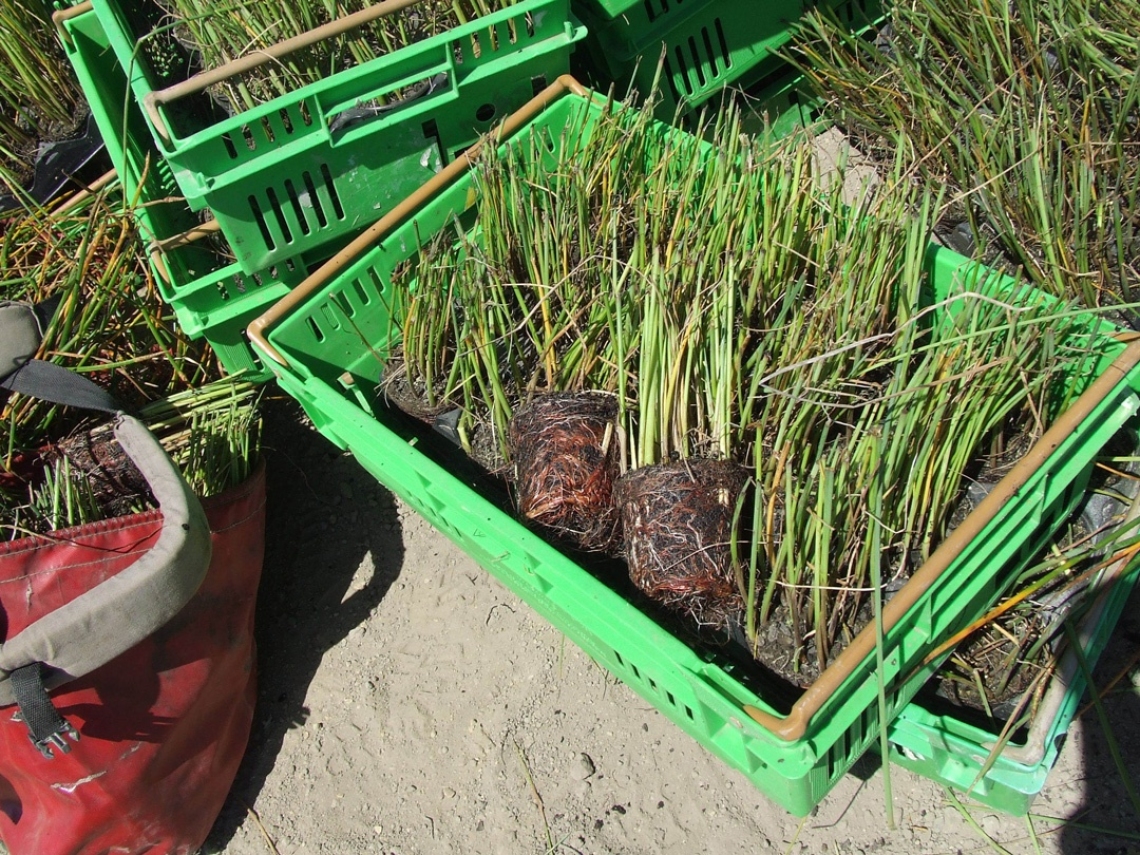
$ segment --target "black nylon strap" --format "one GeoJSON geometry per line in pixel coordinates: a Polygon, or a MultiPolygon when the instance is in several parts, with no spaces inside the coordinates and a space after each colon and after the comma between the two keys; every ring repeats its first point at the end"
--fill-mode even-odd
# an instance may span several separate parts
{"type": "Polygon", "coordinates": [[[114,413],[120,412],[122,408],[108,392],[90,380],[60,365],[34,359],[27,362],[0,381],[0,386],[19,393],[57,404],[114,413]]]}
{"type": "Polygon", "coordinates": [[[47,693],[42,680],[41,663],[35,662],[12,671],[9,677],[21,716],[29,730],[32,742],[45,757],[52,758],[52,745],[64,754],[71,750],[64,737],[68,736],[74,741],[78,741],[79,733],[59,715],[47,693]]]}
{"type": "Polygon", "coordinates": [[[62,301],[62,294],[57,294],[48,298],[43,301],[32,305],[32,309],[38,319],[40,328],[46,331],[58,308],[62,301]]]}

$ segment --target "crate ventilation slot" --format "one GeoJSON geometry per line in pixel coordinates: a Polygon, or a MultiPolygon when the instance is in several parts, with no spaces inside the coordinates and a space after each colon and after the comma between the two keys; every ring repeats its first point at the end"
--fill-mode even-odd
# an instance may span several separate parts
{"type": "Polygon", "coordinates": [[[495,53],[509,45],[516,45],[525,34],[528,39],[535,38],[535,24],[530,16],[524,14],[499,24],[492,25],[483,30],[473,33],[467,38],[455,40],[450,45],[457,64],[461,65],[470,60],[477,60],[486,52],[495,53]]]}
{"type": "Polygon", "coordinates": [[[251,214],[258,227],[267,251],[275,251],[280,243],[288,245],[298,237],[311,235],[316,229],[326,229],[332,220],[344,220],[344,210],[328,166],[323,164],[317,177],[307,170],[301,173],[300,186],[291,178],[284,181],[280,193],[273,187],[266,188],[263,201],[251,194],[248,198],[251,214]]]}
{"type": "Polygon", "coordinates": [[[684,0],[644,0],[644,5],[649,22],[655,21],[659,17],[668,13],[671,9],[675,9],[683,4],[684,0]]]}
{"type": "Polygon", "coordinates": [[[310,316],[307,320],[307,323],[313,335],[317,342],[323,342],[325,339],[325,335],[321,327],[317,322],[315,318],[310,316]]]}
{"type": "MultiPolygon", "coordinates": [[[[224,280],[218,282],[218,289],[223,300],[228,300],[237,295],[242,295],[253,291],[265,285],[265,279],[263,275],[258,273],[251,274],[235,273],[229,280],[228,285],[224,280]]],[[[275,267],[267,271],[268,276],[274,278],[278,275],[275,267]]]]}
{"type": "Polygon", "coordinates": [[[711,29],[707,26],[702,27],[699,34],[689,36],[684,41],[674,44],[666,54],[664,70],[675,100],[680,100],[700,92],[726,73],[731,68],[731,57],[721,19],[716,18],[711,29]]]}
{"type": "Polygon", "coordinates": [[[362,279],[355,279],[352,284],[356,294],[358,303],[362,307],[369,305],[371,302],[371,296],[362,279]]]}
{"type": "Polygon", "coordinates": [[[312,125],[312,116],[305,102],[301,101],[294,108],[281,108],[276,115],[277,122],[273,121],[274,117],[269,115],[263,116],[251,123],[242,125],[240,129],[240,141],[235,140],[234,133],[228,132],[221,135],[221,139],[227,154],[232,161],[238,159],[241,145],[250,152],[255,152],[264,147],[273,147],[284,142],[280,137],[287,137],[300,130],[301,126],[307,127],[312,125]]]}
{"type": "Polygon", "coordinates": [[[679,703],[673,693],[658,684],[656,680],[647,674],[643,674],[639,668],[631,661],[625,661],[620,652],[614,649],[613,654],[617,664],[626,672],[623,678],[627,683],[632,682],[630,677],[647,686],[658,696],[664,695],[671,707],[683,709],[688,719],[695,720],[695,716],[691,707],[679,703]]]}

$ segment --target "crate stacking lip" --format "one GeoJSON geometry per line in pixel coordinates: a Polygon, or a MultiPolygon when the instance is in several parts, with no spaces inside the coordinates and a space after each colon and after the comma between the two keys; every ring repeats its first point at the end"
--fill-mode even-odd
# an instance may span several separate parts
{"type": "Polygon", "coordinates": [[[527,0],[324,78],[258,106],[219,120],[204,91],[212,85],[366,21],[397,13],[421,0],[385,0],[317,29],[165,88],[135,30],[146,17],[127,0],[95,0],[94,6],[121,66],[126,69],[135,100],[143,107],[147,127],[192,210],[211,210],[244,272],[255,273],[283,260],[314,252],[367,225],[415,189],[504,116],[526,103],[538,89],[568,70],[571,48],[586,32],[570,15],[568,0],[527,0]]]}
{"type": "MultiPolygon", "coordinates": [[[[879,736],[879,677],[885,686],[886,718],[893,718],[941,662],[923,662],[941,639],[967,625],[996,599],[1016,568],[1033,558],[1082,496],[1096,452],[1138,408],[1140,342],[1126,346],[1106,333],[1099,377],[1072,380],[1088,386],[1074,405],[884,608],[883,660],[878,669],[873,627],[867,628],[790,708],[747,681],[739,667],[688,646],[586,568],[525,527],[509,513],[509,504],[424,432],[387,407],[376,389],[390,327],[387,311],[391,272],[457,220],[469,228],[479,204],[465,155],[361,235],[249,327],[249,338],[283,389],[299,400],[324,436],[353,453],[365,469],[400,496],[571,639],[712,752],[746,775],[760,790],[795,814],[806,814],[879,736]]],[[[533,133],[545,143],[553,167],[560,138],[586,139],[606,103],[569,78],[562,78],[503,124],[499,144],[533,133]]],[[[992,282],[991,271],[947,250],[931,246],[927,262],[935,292],[992,282]]]]}
{"type": "MultiPolygon", "coordinates": [[[[965,794],[972,800],[1013,815],[1027,815],[1034,799],[1041,792],[1058,758],[1088,681],[1084,668],[1092,669],[1103,652],[1138,580],[1134,557],[1129,553],[1109,565],[1094,582],[1092,604],[1073,629],[1034,717],[1023,738],[1003,742],[1000,727],[985,727],[951,711],[937,711],[917,699],[905,707],[889,728],[890,759],[893,763],[965,794]],[[1072,647],[1074,640],[1081,646],[1084,667],[1072,647]],[[991,758],[995,746],[1001,746],[1000,753],[991,758]]],[[[1136,496],[1118,527],[1133,524],[1140,513],[1140,496],[1136,496]]]]}
{"type": "MultiPolygon", "coordinates": [[[[142,236],[152,242],[180,236],[198,227],[198,218],[181,197],[171,171],[155,149],[137,105],[127,100],[127,79],[109,44],[105,31],[89,2],[57,12],[54,17],[63,46],[87,100],[142,236]]],[[[275,267],[253,274],[245,273],[238,264],[221,261],[200,242],[191,241],[182,246],[171,246],[163,252],[152,245],[150,263],[160,295],[173,309],[183,332],[194,338],[205,338],[213,347],[224,369],[230,373],[243,372],[252,379],[270,377],[245,339],[245,326],[305,277],[307,269],[300,260],[286,260],[275,267]]]]}
{"type": "MultiPolygon", "coordinates": [[[[775,54],[789,43],[794,26],[809,6],[800,0],[769,0],[761,4],[752,0],[575,0],[573,7],[589,30],[586,42],[595,65],[621,87],[632,85],[644,97],[652,90],[661,63],[656,116],[670,122],[678,111],[689,112],[716,98],[725,87],[749,87],[780,68],[784,61],[775,54]]],[[[862,27],[878,14],[879,0],[827,0],[816,5],[827,8],[854,27],[862,27]]]]}

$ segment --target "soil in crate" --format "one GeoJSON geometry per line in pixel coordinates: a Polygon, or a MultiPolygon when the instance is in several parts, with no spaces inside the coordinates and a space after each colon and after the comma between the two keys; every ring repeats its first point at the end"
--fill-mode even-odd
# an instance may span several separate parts
{"type": "MultiPolygon", "coordinates": [[[[150,71],[149,84],[156,90],[171,86],[189,79],[202,71],[201,54],[188,48],[174,36],[165,13],[157,4],[133,0],[122,0],[121,5],[124,18],[129,21],[141,60],[150,71]]],[[[187,135],[222,120],[232,114],[206,93],[197,91],[163,106],[171,127],[180,135],[187,135]]]]}
{"type": "Polygon", "coordinates": [[[510,436],[519,514],[549,532],[556,538],[588,551],[609,552],[617,547],[620,537],[619,519],[613,500],[613,487],[619,473],[616,429],[617,401],[613,395],[585,392],[541,395],[516,411],[511,421],[510,436]]]}
{"type": "Polygon", "coordinates": [[[748,478],[744,469],[731,460],[689,459],[678,463],[643,467],[629,472],[618,481],[613,495],[621,517],[626,558],[633,583],[653,599],[691,618],[696,624],[723,627],[743,608],[732,565],[733,520],[738,499],[748,478]]]}
{"type": "Polygon", "coordinates": [[[394,409],[428,427],[464,451],[463,456],[478,466],[484,473],[501,478],[507,477],[508,465],[498,442],[492,425],[487,420],[476,420],[461,431],[459,425],[463,410],[440,394],[429,396],[423,379],[410,380],[398,360],[391,360],[392,369],[385,368],[377,390],[383,400],[394,409]]]}
{"type": "Polygon", "coordinates": [[[440,389],[435,389],[436,395],[429,395],[427,387],[423,379],[410,380],[398,357],[390,360],[384,370],[379,387],[379,391],[383,398],[401,411],[429,425],[433,424],[436,419],[453,408],[450,401],[444,400],[440,389]]]}

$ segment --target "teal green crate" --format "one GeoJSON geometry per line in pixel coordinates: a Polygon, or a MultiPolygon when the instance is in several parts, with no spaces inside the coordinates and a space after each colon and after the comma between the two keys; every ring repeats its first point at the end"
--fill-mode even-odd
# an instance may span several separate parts
{"type": "MultiPolygon", "coordinates": [[[[1064,651],[1027,732],[1007,741],[995,757],[990,758],[995,746],[1001,745],[999,726],[984,726],[942,705],[923,701],[921,696],[907,705],[891,724],[889,732],[891,762],[962,793],[971,800],[1013,815],[1027,815],[1035,798],[1041,792],[1065,742],[1066,736],[1087,686],[1086,674],[1073,650],[1064,651]]],[[[1136,584],[1137,574],[1129,555],[1109,566],[1095,583],[1091,607],[1076,623],[1072,638],[1078,639],[1088,669],[1093,668],[1109,641],[1120,616],[1136,584]]],[[[1140,505],[1135,498],[1122,525],[1136,518],[1140,505]]]]}
{"type": "Polygon", "coordinates": [[[656,116],[666,122],[718,99],[726,87],[747,88],[780,69],[784,62],[775,54],[789,44],[794,26],[807,10],[817,6],[828,9],[859,30],[878,16],[879,0],[827,0],[821,3],[808,3],[803,0],[683,0],[575,0],[573,8],[588,28],[586,43],[595,84],[603,89],[612,83],[621,95],[631,86],[644,97],[650,93],[661,64],[656,116]]]}
{"type": "Polygon", "coordinates": [[[317,81],[289,94],[231,116],[220,116],[203,91],[194,91],[202,76],[166,88],[145,47],[147,33],[161,22],[162,9],[147,0],[95,0],[94,7],[122,67],[128,69],[133,96],[142,108],[155,143],[192,209],[212,211],[244,272],[262,271],[283,260],[317,252],[370,224],[414,190],[503,117],[529,101],[539,89],[569,69],[571,49],[586,32],[570,15],[568,0],[528,0],[317,81]],[[425,93],[372,112],[360,107],[411,88],[425,93]]]}
{"type": "MultiPolygon", "coordinates": [[[[451,166],[318,271],[249,328],[250,339],[283,389],[301,402],[317,429],[420,513],[588,653],[708,749],[749,778],[762,792],[795,814],[807,814],[879,736],[878,679],[872,627],[859,636],[813,686],[792,703],[749,668],[688,645],[635,605],[625,576],[577,562],[513,518],[509,496],[438,435],[389,407],[377,389],[391,326],[388,311],[391,273],[452,222],[472,224],[478,200],[463,158],[451,166]]],[[[922,662],[946,635],[965,627],[997,599],[1015,569],[1030,561],[1082,497],[1096,453],[1138,409],[1140,344],[1126,347],[1106,333],[1101,377],[1073,381],[1090,387],[1033,451],[1029,460],[971,517],[979,535],[953,535],[885,606],[884,670],[887,715],[893,719],[941,662],[922,662]]],[[[563,134],[587,138],[605,104],[565,78],[506,125],[507,143],[528,133],[542,134],[551,166],[563,134]]],[[[927,255],[935,302],[956,284],[971,288],[995,279],[986,269],[942,248],[932,247],[927,255]]]]}
{"type": "MultiPolygon", "coordinates": [[[[66,53],[76,73],[113,164],[118,173],[144,239],[161,240],[180,235],[201,224],[182,198],[169,168],[155,150],[140,111],[129,99],[127,80],[95,12],[74,8],[57,16],[57,24],[66,53]]],[[[187,335],[208,340],[226,371],[265,379],[269,376],[245,339],[245,327],[308,273],[299,261],[282,262],[279,267],[250,275],[234,263],[220,263],[213,253],[192,242],[184,247],[152,252],[151,266],[161,297],[172,306],[179,324],[187,335]]]]}

